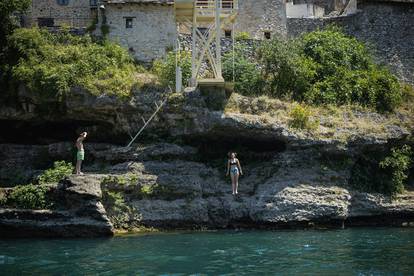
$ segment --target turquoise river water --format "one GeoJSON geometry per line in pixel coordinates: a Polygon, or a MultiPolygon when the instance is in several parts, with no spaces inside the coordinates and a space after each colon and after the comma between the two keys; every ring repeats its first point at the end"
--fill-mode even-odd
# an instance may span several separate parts
{"type": "Polygon", "coordinates": [[[125,275],[339,275],[414,275],[414,228],[355,228],[342,230],[235,231],[199,232],[179,232],[126,236],[107,239],[42,239],[0,240],[0,275],[125,275]]]}

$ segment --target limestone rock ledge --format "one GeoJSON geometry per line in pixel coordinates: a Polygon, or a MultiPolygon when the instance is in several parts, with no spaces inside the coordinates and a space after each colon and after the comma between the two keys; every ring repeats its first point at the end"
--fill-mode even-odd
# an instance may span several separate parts
{"type": "Polygon", "coordinates": [[[270,159],[262,159],[258,162],[244,163],[245,175],[240,178],[239,197],[231,196],[231,185],[218,165],[212,165],[195,160],[165,159],[155,160],[137,159],[113,165],[107,174],[101,175],[103,194],[117,197],[118,205],[105,199],[103,203],[110,219],[118,229],[131,229],[143,226],[163,228],[235,228],[239,227],[266,228],[324,226],[344,227],[355,225],[391,225],[400,226],[414,222],[414,192],[409,190],[393,199],[383,195],[356,191],[348,185],[355,159],[351,157],[353,151],[341,153],[350,155],[347,163],[342,161],[337,164],[326,164],[321,149],[299,149],[290,149],[275,153],[270,159]]]}
{"type": "Polygon", "coordinates": [[[111,222],[87,217],[80,217],[70,212],[62,211],[38,210],[1,209],[0,210],[0,235],[2,238],[21,237],[63,237],[67,238],[84,237],[95,237],[110,236],[113,234],[111,222]]]}
{"type": "MultiPolygon", "coordinates": [[[[107,168],[107,172],[80,176],[72,175],[61,181],[55,188],[54,195],[57,204],[56,210],[30,210],[0,209],[0,237],[87,237],[110,236],[117,230],[132,230],[143,227],[153,227],[162,229],[245,228],[336,227],[386,225],[401,226],[414,224],[414,191],[408,191],[394,199],[383,195],[359,192],[352,189],[348,186],[352,162],[340,168],[336,166],[326,167],[321,163],[318,149],[304,149],[279,151],[271,158],[244,165],[245,176],[240,179],[239,197],[231,196],[231,185],[218,166],[196,160],[176,159],[169,149],[161,152],[154,161],[142,155],[133,160],[115,164],[107,168]],[[165,160],[165,156],[172,158],[165,160]]],[[[177,145],[170,146],[187,157],[193,153],[194,149],[181,150],[177,145]]],[[[133,149],[124,156],[125,161],[135,155],[133,149]]],[[[169,145],[161,144],[160,148],[164,149],[169,145]]],[[[146,150],[137,148],[137,154],[146,150]]],[[[155,144],[151,149],[158,149],[155,144]]]]}
{"type": "Polygon", "coordinates": [[[113,225],[108,218],[105,210],[101,202],[101,190],[98,178],[91,176],[86,177],[78,176],[71,176],[60,183],[53,192],[56,202],[59,207],[55,210],[34,210],[12,209],[0,208],[0,237],[4,238],[15,237],[63,237],[67,238],[82,237],[95,237],[112,236],[114,231],[113,225]]]}
{"type": "Polygon", "coordinates": [[[111,176],[123,178],[121,185],[113,178],[104,185],[102,189],[121,195],[124,207],[132,216],[113,211],[111,206],[106,206],[110,218],[117,228],[133,228],[141,226],[172,229],[181,228],[236,228],[240,227],[257,228],[279,228],[290,227],[329,226],[339,227],[367,225],[387,225],[400,226],[414,222],[414,193],[408,191],[394,199],[378,194],[373,194],[354,191],[342,183],[347,176],[343,171],[329,171],[322,175],[315,168],[306,170],[306,166],[302,165],[302,170],[295,173],[295,168],[291,163],[291,168],[284,168],[284,173],[279,172],[269,176],[262,176],[264,168],[252,169],[246,177],[240,181],[240,195],[236,197],[231,196],[231,185],[221,177],[219,173],[208,167],[193,162],[179,161],[170,162],[150,161],[141,163],[131,162],[124,164],[125,172],[119,175],[120,164],[116,168],[118,173],[111,176]],[[150,194],[142,194],[142,187],[165,187],[150,194]]]}

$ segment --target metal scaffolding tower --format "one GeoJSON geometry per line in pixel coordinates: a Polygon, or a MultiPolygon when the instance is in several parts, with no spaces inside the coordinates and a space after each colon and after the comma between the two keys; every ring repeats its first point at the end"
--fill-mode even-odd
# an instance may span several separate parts
{"type": "Polygon", "coordinates": [[[194,87],[198,84],[213,85],[217,85],[224,84],[224,80],[222,74],[221,49],[221,40],[223,27],[230,24],[234,24],[237,15],[238,7],[238,0],[175,0],[175,11],[177,24],[182,24],[192,32],[192,76],[190,86],[194,87]],[[201,65],[207,61],[214,75],[213,79],[200,79],[200,73],[201,65]]]}

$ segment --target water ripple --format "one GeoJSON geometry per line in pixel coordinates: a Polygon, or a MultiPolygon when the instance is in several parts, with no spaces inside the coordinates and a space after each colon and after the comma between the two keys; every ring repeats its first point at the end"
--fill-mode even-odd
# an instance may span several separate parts
{"type": "Polygon", "coordinates": [[[363,228],[328,231],[232,231],[181,234],[177,233],[156,235],[136,236],[108,239],[70,240],[0,240],[0,275],[17,275],[26,274],[49,275],[76,275],[80,274],[101,275],[209,275],[272,275],[276,274],[289,275],[295,274],[318,275],[346,274],[357,275],[414,275],[414,229],[383,228],[361,229],[363,228]]]}

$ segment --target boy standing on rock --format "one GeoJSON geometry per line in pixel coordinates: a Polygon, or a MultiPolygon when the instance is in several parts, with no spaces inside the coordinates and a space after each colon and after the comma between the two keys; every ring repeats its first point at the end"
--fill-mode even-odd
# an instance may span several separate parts
{"type": "Polygon", "coordinates": [[[77,154],[76,157],[77,162],[76,165],[76,172],[74,172],[78,175],[83,175],[82,171],[81,173],[81,168],[82,162],[84,159],[84,149],[83,142],[87,135],[87,132],[82,132],[76,141],[77,154]]]}

